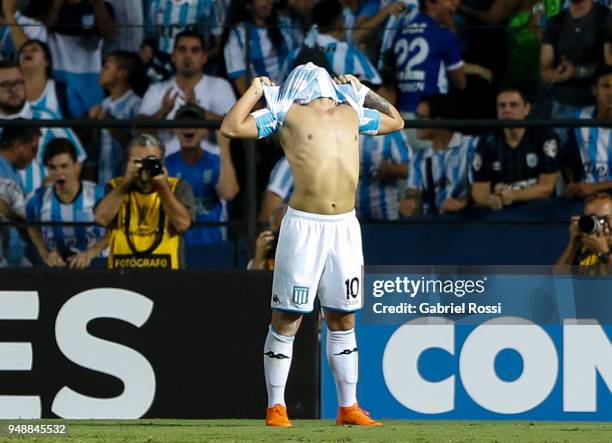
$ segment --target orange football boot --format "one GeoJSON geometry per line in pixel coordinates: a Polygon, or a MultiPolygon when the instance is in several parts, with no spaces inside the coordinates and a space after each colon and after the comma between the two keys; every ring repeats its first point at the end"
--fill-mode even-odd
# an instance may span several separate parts
{"type": "Polygon", "coordinates": [[[292,424],[289,419],[287,413],[286,407],[280,404],[276,404],[272,407],[267,408],[265,423],[266,426],[285,427],[292,427],[292,424]]]}
{"type": "Polygon", "coordinates": [[[369,413],[360,408],[356,402],[354,405],[346,407],[339,407],[338,414],[336,422],[337,425],[346,425],[369,426],[382,426],[382,423],[374,420],[369,417],[369,413]]]}

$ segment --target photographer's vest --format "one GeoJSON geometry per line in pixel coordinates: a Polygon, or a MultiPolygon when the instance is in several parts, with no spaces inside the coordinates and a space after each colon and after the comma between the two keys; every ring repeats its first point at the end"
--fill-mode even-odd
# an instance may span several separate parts
{"type": "MultiPolygon", "coordinates": [[[[124,198],[110,236],[109,269],[137,268],[142,269],[178,269],[180,265],[180,246],[181,236],[171,228],[170,223],[163,210],[159,193],[155,192],[146,194],[131,190],[124,198]]],[[[167,178],[168,182],[173,193],[179,181],[177,178],[167,178]]],[[[108,183],[113,189],[121,183],[122,178],[114,178],[108,183]]]]}

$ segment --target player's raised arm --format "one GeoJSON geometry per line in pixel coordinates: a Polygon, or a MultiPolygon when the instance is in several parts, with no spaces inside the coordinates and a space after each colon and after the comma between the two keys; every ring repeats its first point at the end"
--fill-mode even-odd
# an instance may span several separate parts
{"type": "MultiPolygon", "coordinates": [[[[402,129],[404,126],[404,121],[396,108],[385,99],[373,91],[368,89],[364,102],[364,107],[379,111],[380,115],[380,125],[376,134],[382,135],[402,129]]],[[[358,79],[351,75],[341,75],[334,78],[334,80],[337,84],[352,83],[356,86],[357,90],[361,92],[364,87],[358,79]]]]}
{"type": "Polygon", "coordinates": [[[370,89],[365,97],[364,107],[376,110],[380,112],[380,126],[377,134],[381,135],[400,130],[404,127],[404,121],[396,108],[385,99],[378,94],[371,90],[370,89]]]}
{"type": "Polygon", "coordinates": [[[266,77],[258,77],[253,79],[251,85],[225,116],[220,129],[222,135],[228,138],[251,139],[255,139],[260,138],[256,120],[253,116],[250,115],[253,108],[263,95],[263,86],[273,86],[274,84],[271,80],[266,77]]]}

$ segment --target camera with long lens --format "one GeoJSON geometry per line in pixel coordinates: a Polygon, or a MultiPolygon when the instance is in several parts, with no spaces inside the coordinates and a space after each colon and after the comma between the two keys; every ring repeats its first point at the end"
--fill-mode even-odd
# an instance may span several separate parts
{"type": "Polygon", "coordinates": [[[159,175],[163,172],[162,164],[160,159],[154,156],[149,156],[141,160],[142,164],[142,171],[146,171],[149,176],[152,177],[159,175]]]}
{"type": "Polygon", "coordinates": [[[602,217],[595,215],[584,215],[579,218],[578,223],[578,227],[581,232],[588,235],[595,234],[603,231],[606,226],[607,226],[608,222],[606,217],[602,217]]]}

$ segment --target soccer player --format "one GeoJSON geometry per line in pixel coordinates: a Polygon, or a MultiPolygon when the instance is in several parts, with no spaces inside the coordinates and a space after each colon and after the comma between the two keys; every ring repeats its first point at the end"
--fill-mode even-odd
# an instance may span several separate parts
{"type": "Polygon", "coordinates": [[[282,222],[276,254],[272,296],[272,319],[264,348],[264,367],[268,396],[267,425],[290,427],[284,399],[284,391],[291,362],[293,342],[303,314],[313,311],[314,295],[318,293],[328,326],[327,343],[328,358],[335,378],[339,403],[337,424],[380,425],[358,407],[356,396],[358,354],[354,331],[356,310],[361,307],[361,268],[363,261],[359,224],[354,214],[355,195],[359,170],[358,133],[383,134],[401,129],[404,122],[395,108],[351,76],[339,76],[335,85],[326,70],[310,63],[295,68],[280,88],[273,87],[268,78],[255,78],[249,88],[227,115],[220,130],[229,138],[263,138],[277,131],[295,178],[295,186],[287,212],[282,222]],[[267,108],[250,113],[265,93],[267,108]]]}
{"type": "MultiPolygon", "coordinates": [[[[76,149],[68,139],[57,138],[48,143],[44,158],[44,164],[48,168],[52,184],[38,189],[27,203],[26,218],[27,222],[94,222],[94,206],[104,197],[104,188],[92,182],[79,180],[80,167],[77,162],[76,149]]],[[[28,232],[43,262],[49,267],[67,267],[77,269],[87,268],[95,257],[99,256],[108,243],[103,229],[99,226],[35,226],[28,226],[28,232]]]]}
{"type": "MultiPolygon", "coordinates": [[[[90,109],[89,117],[93,119],[106,119],[131,120],[136,116],[141,104],[141,99],[134,91],[138,81],[142,81],[142,68],[140,59],[136,54],[118,50],[110,53],[106,56],[99,79],[99,84],[110,94],[101,103],[90,109]]],[[[102,129],[101,134],[98,162],[98,183],[104,185],[114,177],[120,175],[124,169],[125,163],[125,148],[129,142],[131,135],[128,131],[116,129],[102,129]]]]}
{"type": "MultiPolygon", "coordinates": [[[[566,189],[568,196],[582,198],[600,192],[612,189],[612,168],[610,167],[612,158],[612,131],[609,127],[585,128],[576,127],[570,129],[568,144],[564,149],[568,157],[575,159],[574,163],[580,166],[570,173],[568,178],[570,182],[566,189]]],[[[598,68],[593,77],[593,90],[596,100],[596,106],[586,107],[580,111],[579,118],[588,119],[593,118],[605,120],[612,120],[612,66],[598,68]]]]}
{"type": "MultiPolygon", "coordinates": [[[[207,141],[208,130],[203,128],[182,128],[173,130],[180,143],[180,150],[166,157],[165,164],[169,175],[183,180],[189,183],[192,187],[197,207],[196,222],[219,222],[227,220],[227,202],[235,197],[239,190],[239,186],[228,145],[222,144],[218,146],[207,141]]],[[[204,245],[225,240],[225,228],[211,226],[209,227],[194,227],[185,233],[184,237],[187,247],[204,245]]],[[[176,112],[175,120],[204,120],[204,111],[199,107],[192,105],[185,105],[176,112]]]]}
{"type": "MultiPolygon", "coordinates": [[[[25,82],[19,66],[15,62],[8,60],[0,61],[0,120],[20,118],[37,120],[46,119],[56,119],[57,115],[46,109],[32,106],[26,101],[25,88],[25,82]]],[[[80,142],[71,129],[67,128],[41,128],[41,135],[37,158],[20,172],[22,177],[23,190],[28,196],[35,190],[42,185],[46,172],[42,164],[46,145],[51,139],[59,137],[68,138],[77,150],[77,159],[80,165],[86,158],[86,154],[80,142]]]]}
{"type": "MultiPolygon", "coordinates": [[[[473,179],[472,196],[476,204],[496,210],[517,203],[549,198],[553,195],[556,181],[559,175],[558,154],[558,137],[553,131],[516,127],[493,131],[482,136],[478,144],[473,160],[473,179]]],[[[497,94],[497,113],[499,119],[524,120],[529,115],[530,107],[522,92],[514,88],[504,88],[497,94]]]]}
{"type": "MultiPolygon", "coordinates": [[[[410,164],[406,194],[406,198],[400,202],[401,214],[405,216],[412,216],[421,214],[449,213],[461,211],[467,206],[470,196],[469,172],[476,147],[477,138],[469,136],[444,128],[420,128],[416,130],[417,137],[431,141],[431,146],[420,150],[415,153],[410,164]]],[[[416,111],[419,119],[437,119],[452,118],[451,107],[448,96],[422,96],[416,111]]]]}

